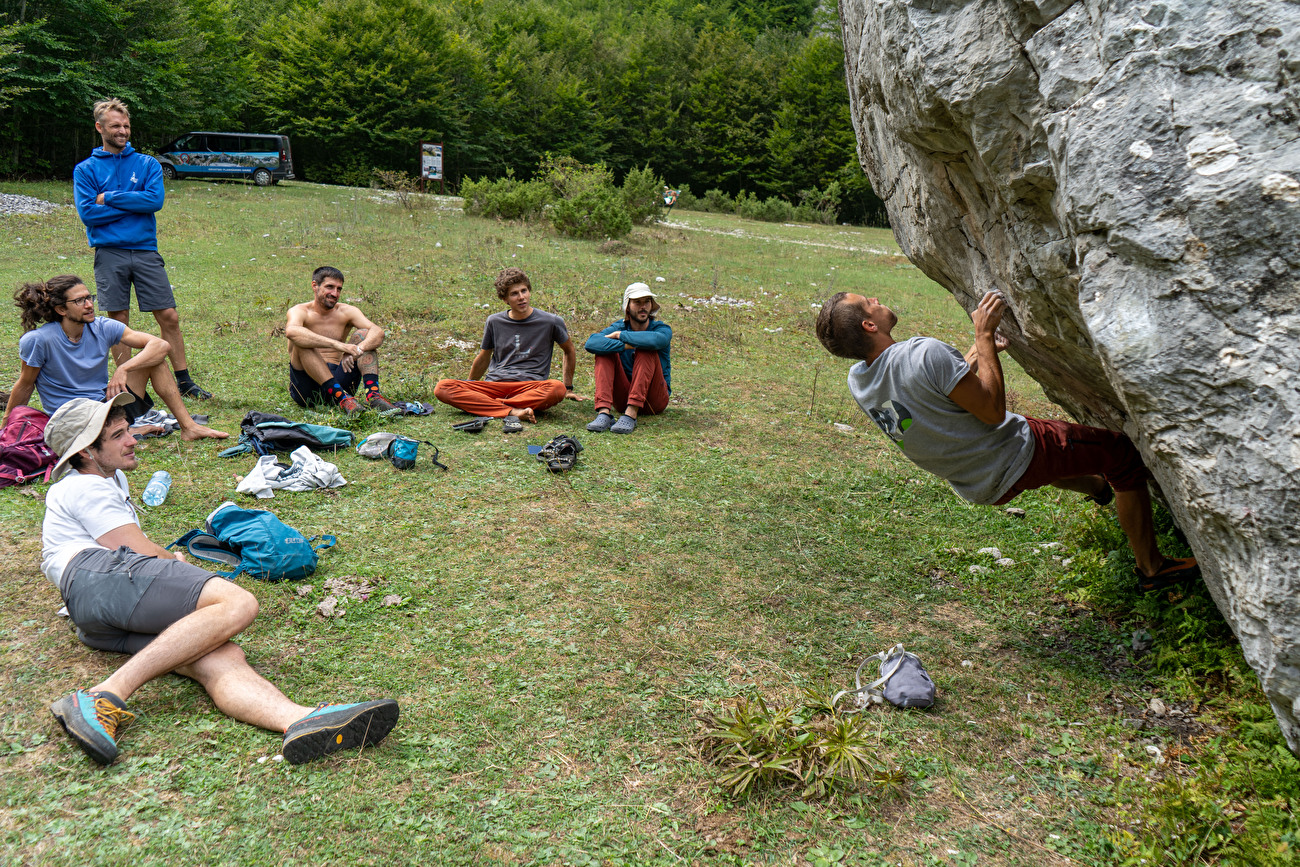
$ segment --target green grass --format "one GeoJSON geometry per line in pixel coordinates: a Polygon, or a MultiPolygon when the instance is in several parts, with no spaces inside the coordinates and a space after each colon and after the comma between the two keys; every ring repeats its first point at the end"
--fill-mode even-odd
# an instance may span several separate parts
{"type": "MultiPolygon", "coordinates": [[[[55,614],[60,599],[39,573],[42,488],[0,491],[0,815],[6,863],[394,863],[594,863],[1031,864],[1268,860],[1264,845],[1294,845],[1295,785],[1255,682],[1203,607],[1176,621],[1168,603],[1136,598],[1120,584],[1113,526],[1070,495],[1036,491],[1017,500],[1026,517],[966,504],[873,431],[846,393],[845,362],[828,357],[812,335],[813,305],[841,288],[880,296],[900,314],[903,329],[969,345],[970,322],[944,292],[902,258],[888,232],[848,227],[783,226],[686,212],[613,246],[563,240],[543,229],[464,218],[453,199],[408,211],[370,191],[286,183],[271,189],[188,181],[171,184],[159,227],[197,380],[219,396],[202,408],[230,432],[249,408],[342,425],[335,414],[301,412],[288,401],[285,342],[276,332],[289,305],[308,298],[311,268],[332,263],[348,275],[344,293],[388,330],[380,367],[389,396],[428,399],[438,378],[465,375],[480,333],[484,316],[499,308],[490,280],[506,264],[529,271],[537,306],[563,314],[576,341],[611,322],[627,282],[652,282],[674,331],[672,408],[625,438],[584,434],[591,404],[563,403],[521,436],[452,433],[456,412],[391,422],[361,415],[356,431],[397,430],[438,444],[450,473],[423,464],[407,474],[347,452],[335,459],[349,484],[338,491],[279,495],[264,505],[301,531],[340,536],[303,596],[298,585],[243,584],[259,596],[261,616],[238,640],[255,666],[299,702],[391,695],[402,703],[402,721],[380,748],[293,769],[272,760],[279,738],[222,717],[193,683],[170,677],[147,685],[131,701],[140,718],[122,739],[123,756],[106,771],[92,766],[58,729],[45,706],[64,691],[96,682],[119,660],[83,647],[55,614]],[[879,800],[870,790],[809,802],[775,791],[732,800],[696,744],[702,719],[744,696],[797,705],[805,687],[847,687],[857,660],[900,640],[922,656],[940,691],[931,712],[869,711],[872,750],[907,776],[900,792],[879,800]],[[329,622],[314,613],[328,577],[364,576],[380,590],[329,622]],[[523,447],[573,432],[587,445],[573,473],[548,475],[523,447]],[[1151,654],[1132,653],[1128,635],[1142,625],[1156,634],[1151,654]],[[1157,718],[1144,709],[1155,695],[1188,715],[1157,718]],[[996,546],[1017,565],[996,568],[983,547],[996,546]],[[753,303],[743,308],[701,303],[716,294],[753,303]],[[1156,768],[1146,750],[1155,738],[1170,761],[1156,768]],[[1234,832],[1254,855],[1233,856],[1234,832]],[[1191,628],[1197,653],[1178,653],[1191,628]],[[1175,843],[1195,829],[1198,848],[1175,843]]],[[[141,519],[150,538],[166,542],[199,523],[253,463],[173,438],[151,442],[132,481],[137,493],[155,468],[173,472],[171,497],[141,519]]],[[[46,217],[4,219],[0,284],[93,270],[83,231],[71,208],[46,217]]],[[[1008,361],[1011,401],[1021,412],[1054,413],[1032,381],[1008,361]]],[[[68,203],[67,184],[9,184],[0,189],[68,203]]],[[[17,313],[0,323],[0,344],[17,345],[17,313]]],[[[17,374],[13,351],[0,354],[0,381],[17,374]]],[[[590,364],[582,358],[577,390],[590,395],[590,364]]]]}

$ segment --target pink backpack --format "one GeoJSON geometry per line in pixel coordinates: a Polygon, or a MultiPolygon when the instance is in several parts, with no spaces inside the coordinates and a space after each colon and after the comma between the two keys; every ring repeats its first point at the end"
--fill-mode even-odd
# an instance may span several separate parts
{"type": "Polygon", "coordinates": [[[4,429],[0,433],[0,488],[27,483],[43,475],[47,482],[58,458],[45,443],[44,433],[49,417],[45,413],[27,406],[19,406],[13,410],[4,429]]]}

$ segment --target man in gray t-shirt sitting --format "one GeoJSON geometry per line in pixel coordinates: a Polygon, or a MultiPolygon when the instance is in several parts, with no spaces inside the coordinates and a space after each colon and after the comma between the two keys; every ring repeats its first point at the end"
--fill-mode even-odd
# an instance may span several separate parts
{"type": "Polygon", "coordinates": [[[558,404],[562,399],[585,400],[574,391],[573,380],[577,354],[562,317],[531,307],[531,283],[522,269],[512,267],[501,270],[495,281],[496,295],[508,305],[508,310],[490,315],[486,322],[480,350],[473,360],[468,380],[445,379],[438,382],[434,394],[439,401],[480,417],[514,417],[535,423],[537,412],[558,404]],[[554,344],[558,344],[564,355],[563,382],[549,378],[554,344]]]}
{"type": "Polygon", "coordinates": [[[818,338],[831,354],[860,360],[849,370],[848,383],[855,401],[916,465],[948,481],[959,495],[973,503],[1001,506],[1023,491],[1048,485],[1084,493],[1100,504],[1116,502],[1117,516],[1137,560],[1139,587],[1146,592],[1200,576],[1195,558],[1165,558],[1157,547],[1147,480],[1151,477],[1132,442],[1122,433],[1058,421],[1029,418],[1007,412],[1003,376],[998,354],[1007,344],[996,332],[1006,305],[1001,293],[989,292],[974,311],[975,343],[966,356],[939,340],[919,336],[899,343],[890,336],[898,317],[876,299],[840,292],[826,301],[815,324],[818,338]]]}

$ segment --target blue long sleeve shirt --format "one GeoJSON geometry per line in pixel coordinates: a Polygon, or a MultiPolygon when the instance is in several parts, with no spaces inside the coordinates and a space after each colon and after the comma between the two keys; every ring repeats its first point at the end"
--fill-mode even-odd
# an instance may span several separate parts
{"type": "Polygon", "coordinates": [[[630,379],[636,350],[657,350],[666,385],[671,394],[671,374],[670,345],[672,337],[672,328],[660,320],[652,320],[644,331],[636,331],[626,328],[624,320],[618,320],[603,330],[590,336],[585,343],[585,350],[595,355],[618,355],[626,374],[630,379]],[[619,330],[621,339],[611,339],[607,335],[619,330]]]}
{"type": "Polygon", "coordinates": [[[154,158],[137,152],[128,144],[119,155],[100,148],[93,149],[91,157],[78,164],[74,171],[74,198],[78,213],[86,228],[89,245],[93,248],[106,247],[133,250],[157,250],[155,213],[164,206],[164,188],[160,165],[154,158]],[[99,193],[104,193],[104,204],[96,204],[99,193]]]}

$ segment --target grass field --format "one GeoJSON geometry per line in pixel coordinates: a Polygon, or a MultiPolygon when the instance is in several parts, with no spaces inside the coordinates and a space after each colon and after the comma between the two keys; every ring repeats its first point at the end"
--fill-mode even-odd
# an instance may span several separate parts
{"type": "MultiPolygon", "coordinates": [[[[367,431],[396,430],[438,444],[449,474],[423,463],[406,474],[348,452],[336,456],[346,487],[255,503],[233,490],[253,458],[218,459],[214,445],[151,440],[131,483],[137,494],[156,468],[174,475],[169,501],[141,514],[146,534],[167,543],[226,498],[269,508],[300,531],[340,537],[307,586],[239,581],[258,595],[262,614],[238,641],[258,669],[300,703],[392,696],[403,705],[400,724],[379,748],[295,768],[273,760],[279,737],[223,718],[194,684],[175,676],[148,684],[130,702],[138,716],[113,767],[96,768],[58,729],[46,706],[64,691],[97,682],[120,660],[83,647],[55,613],[61,601],[39,571],[43,487],[0,491],[0,837],[5,864],[637,863],[950,864],[1191,863],[1217,850],[1219,838],[1179,847],[1172,807],[1203,757],[1222,762],[1235,719],[1185,680],[1158,677],[1129,646],[1134,620],[1082,604],[1061,563],[1107,527],[1075,495],[1034,492],[1017,500],[1025,517],[963,503],[944,484],[911,467],[847,397],[844,362],[827,356],[811,334],[815,306],[841,288],[880,296],[900,314],[900,337],[922,332],[968,347],[971,324],[948,295],[900,256],[889,232],[847,227],[780,226],[688,212],[609,245],[561,240],[545,229],[464,218],[455,199],[434,199],[410,211],[375,191],[289,183],[273,188],[187,181],[170,184],[158,234],[176,288],[195,378],[218,396],[201,408],[229,432],[250,408],[367,431]],[[283,311],[310,296],[310,270],[324,263],[345,271],[345,296],[389,331],[379,362],[389,396],[428,400],[439,377],[465,376],[486,315],[500,308],[490,283],[498,268],[518,264],[531,275],[536,306],[562,314],[577,342],[614,319],[623,285],[650,281],[674,330],[672,407],[628,437],[586,435],[592,405],[565,402],[520,436],[453,433],[454,411],[395,421],[299,411],[288,399],[283,311]],[[904,783],[815,801],[781,789],[733,800],[696,746],[702,718],[747,695],[794,704],[805,687],[850,687],[857,660],[898,641],[920,654],[939,688],[939,703],[927,712],[868,710],[871,746],[904,783]],[[524,447],[571,432],[586,446],[573,473],[548,475],[524,447]],[[329,621],[315,613],[329,579],[372,584],[376,592],[329,621]],[[989,545],[1016,563],[995,567],[989,545]],[[1159,696],[1171,710],[1158,717],[1148,707],[1159,696]]],[[[74,210],[0,220],[0,286],[70,272],[92,278],[92,257],[74,210]]],[[[1007,362],[1013,409],[1055,413],[1029,377],[1007,362]]],[[[17,375],[18,316],[12,309],[0,326],[0,383],[17,375]]],[[[0,189],[69,203],[68,184],[5,184],[0,189]]],[[[1231,651],[1232,695],[1262,701],[1231,651]]],[[[1228,831],[1267,808],[1242,796],[1228,831]]],[[[1295,827],[1285,794],[1273,797],[1277,828],[1295,827]]],[[[590,396],[591,365],[582,353],[577,391],[590,396]]],[[[151,316],[133,313],[132,325],[155,331],[151,316]]],[[[1291,772],[1281,758],[1259,778],[1291,772]]],[[[1160,632],[1156,649],[1180,639],[1160,632]]]]}

